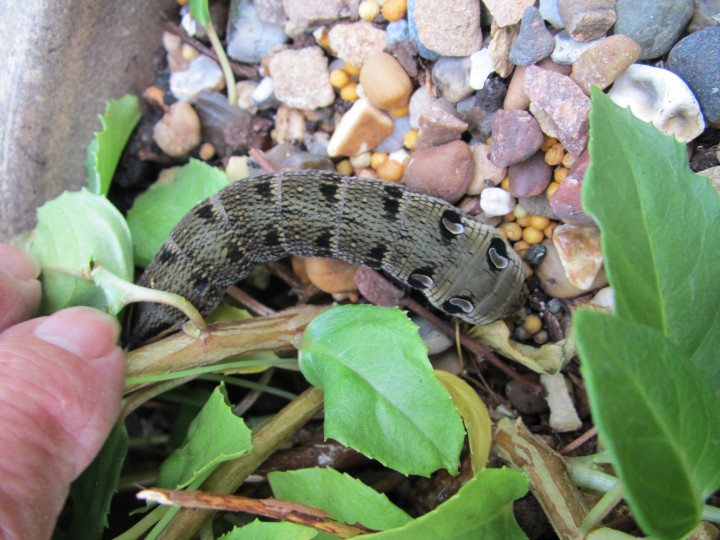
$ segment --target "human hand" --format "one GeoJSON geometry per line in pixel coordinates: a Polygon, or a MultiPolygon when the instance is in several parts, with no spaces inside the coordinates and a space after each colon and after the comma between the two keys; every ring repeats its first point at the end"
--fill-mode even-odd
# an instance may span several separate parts
{"type": "Polygon", "coordinates": [[[117,416],[124,379],[124,356],[118,345],[119,325],[115,319],[92,308],[78,307],[65,309],[50,316],[27,320],[37,310],[40,300],[39,266],[29,255],[9,245],[0,244],[0,479],[0,540],[42,540],[50,538],[57,516],[63,506],[70,484],[90,463],[101,447],[117,416]]]}

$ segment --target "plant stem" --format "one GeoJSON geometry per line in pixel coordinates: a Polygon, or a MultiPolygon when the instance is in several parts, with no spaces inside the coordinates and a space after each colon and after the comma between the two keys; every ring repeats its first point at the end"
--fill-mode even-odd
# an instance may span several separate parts
{"type": "Polygon", "coordinates": [[[599,524],[622,500],[624,495],[624,490],[621,482],[616,482],[615,486],[605,493],[601,498],[590,510],[586,516],[580,528],[580,532],[583,537],[599,524]]]}
{"type": "Polygon", "coordinates": [[[217,55],[219,63],[223,72],[226,82],[228,97],[228,101],[231,105],[235,105],[237,102],[237,94],[234,76],[226,54],[212,23],[210,23],[204,27],[209,39],[217,55]]]}

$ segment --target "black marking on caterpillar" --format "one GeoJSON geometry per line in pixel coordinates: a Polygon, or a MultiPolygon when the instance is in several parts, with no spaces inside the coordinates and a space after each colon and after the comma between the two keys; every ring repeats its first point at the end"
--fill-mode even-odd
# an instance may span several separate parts
{"type": "MultiPolygon", "coordinates": [[[[220,302],[227,287],[246,276],[253,265],[293,254],[305,256],[329,256],[383,270],[410,286],[421,290],[433,305],[472,323],[487,323],[507,315],[520,298],[524,277],[523,266],[518,256],[493,229],[466,216],[449,203],[382,181],[345,177],[331,172],[306,170],[294,172],[270,174],[232,183],[209,200],[203,201],[184,217],[139,280],[139,284],[183,295],[205,316],[220,302]]],[[[125,344],[134,347],[162,331],[182,323],[182,315],[174,308],[159,304],[142,303],[134,306],[125,328],[125,344]]]]}

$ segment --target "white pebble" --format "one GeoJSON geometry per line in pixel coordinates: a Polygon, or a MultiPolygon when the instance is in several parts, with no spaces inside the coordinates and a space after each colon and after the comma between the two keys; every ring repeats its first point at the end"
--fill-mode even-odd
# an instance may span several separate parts
{"type": "Polygon", "coordinates": [[[501,188],[491,187],[483,190],[480,194],[480,207],[487,216],[499,216],[508,214],[514,209],[516,202],[510,193],[501,188]]]}
{"type": "Polygon", "coordinates": [[[392,160],[402,165],[405,165],[409,159],[411,155],[404,149],[400,149],[392,152],[388,155],[388,159],[392,160]]]}
{"type": "Polygon", "coordinates": [[[556,64],[569,65],[573,64],[578,57],[586,50],[604,38],[583,42],[579,42],[575,40],[569,35],[567,31],[563,30],[554,37],[555,45],[551,58],[556,64]]]}
{"type": "Polygon", "coordinates": [[[190,61],[187,70],[170,73],[170,89],[173,95],[178,99],[184,101],[193,102],[198,94],[204,91],[213,90],[219,88],[225,80],[222,71],[216,62],[204,55],[200,55],[190,61]]]}
{"type": "Polygon", "coordinates": [[[479,90],[483,88],[484,84],[488,77],[494,70],[492,59],[488,48],[484,48],[470,55],[471,63],[469,82],[469,86],[475,90],[479,90]]]}
{"type": "Polygon", "coordinates": [[[567,432],[576,430],[583,426],[574,406],[570,392],[570,387],[564,376],[560,373],[553,375],[543,373],[540,377],[540,381],[546,392],[546,398],[550,411],[549,424],[552,429],[559,433],[567,432]]]}
{"type": "Polygon", "coordinates": [[[269,77],[264,77],[260,82],[252,93],[252,100],[256,105],[260,106],[270,100],[273,96],[273,80],[269,77]]]}

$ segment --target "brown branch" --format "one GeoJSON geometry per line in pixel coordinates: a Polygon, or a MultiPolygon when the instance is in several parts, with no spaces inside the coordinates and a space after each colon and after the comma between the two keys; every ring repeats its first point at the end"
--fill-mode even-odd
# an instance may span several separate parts
{"type": "Polygon", "coordinates": [[[226,292],[229,295],[251,311],[261,316],[271,316],[277,313],[276,311],[257,300],[235,285],[230,285],[226,292]]]}
{"type": "Polygon", "coordinates": [[[590,440],[597,436],[597,428],[594,426],[561,449],[559,453],[563,455],[566,455],[574,451],[583,445],[590,440]]]}

